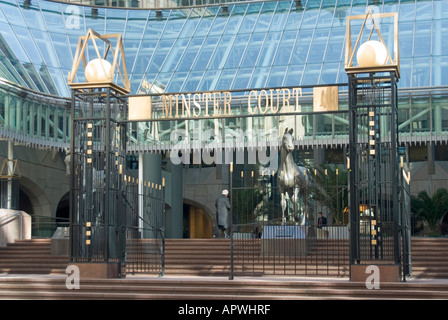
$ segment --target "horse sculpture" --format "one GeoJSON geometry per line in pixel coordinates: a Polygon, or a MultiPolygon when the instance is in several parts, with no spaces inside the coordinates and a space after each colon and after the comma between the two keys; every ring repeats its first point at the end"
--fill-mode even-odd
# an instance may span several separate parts
{"type": "Polygon", "coordinates": [[[308,171],[305,167],[299,166],[295,163],[291,152],[294,150],[293,135],[292,137],[293,129],[286,128],[282,139],[281,154],[281,162],[277,180],[281,196],[282,218],[283,218],[282,223],[286,224],[287,217],[289,218],[293,217],[296,224],[305,225],[306,221],[306,211],[310,209],[309,200],[309,194],[312,184],[312,180],[308,171]],[[289,198],[293,205],[293,212],[288,215],[288,205],[287,198],[289,198]]]}

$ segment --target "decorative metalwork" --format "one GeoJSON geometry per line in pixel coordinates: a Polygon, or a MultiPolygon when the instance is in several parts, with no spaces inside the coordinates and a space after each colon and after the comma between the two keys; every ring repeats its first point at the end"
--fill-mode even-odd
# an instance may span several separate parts
{"type": "Polygon", "coordinates": [[[87,93],[77,91],[73,91],[73,107],[72,111],[73,125],[71,148],[71,242],[71,261],[76,262],[113,262],[120,263],[124,261],[125,245],[126,209],[126,202],[124,197],[126,154],[125,143],[126,125],[118,121],[125,118],[127,111],[127,102],[125,97],[109,88],[87,93]]]}
{"type": "Polygon", "coordinates": [[[349,79],[349,177],[350,199],[350,265],[377,263],[398,266],[403,277],[410,274],[410,247],[404,244],[409,244],[408,219],[410,213],[409,205],[402,204],[406,197],[403,189],[398,154],[398,104],[397,83],[400,76],[398,48],[398,13],[373,14],[369,11],[366,15],[347,17],[346,44],[346,69],[349,79]],[[357,52],[358,66],[353,66],[353,58],[368,18],[372,24],[368,38],[369,42],[373,31],[377,32],[379,43],[388,52],[383,63],[377,62],[372,56],[380,55],[382,49],[369,48],[370,52],[357,52]],[[393,54],[393,61],[375,19],[392,17],[394,21],[393,54]],[[357,19],[363,20],[355,45],[352,51],[350,22],[357,19]]]}
{"type": "Polygon", "coordinates": [[[344,210],[348,205],[347,200],[347,175],[336,167],[330,180],[327,168],[317,168],[311,174],[315,182],[310,188],[309,192],[315,198],[308,209],[311,214],[306,225],[283,224],[283,218],[282,209],[279,205],[281,196],[280,189],[277,185],[278,177],[282,175],[280,170],[273,174],[261,175],[257,172],[235,172],[235,177],[231,181],[231,194],[233,219],[231,237],[231,279],[236,275],[292,275],[349,276],[349,263],[348,246],[349,242],[348,221],[343,218],[344,210]],[[323,212],[328,222],[318,225],[318,212],[323,212]]]}
{"type": "Polygon", "coordinates": [[[130,83],[128,77],[124,54],[121,34],[109,34],[103,35],[99,34],[90,28],[86,35],[79,37],[77,49],[74,58],[71,72],[68,75],[68,84],[73,90],[80,89],[113,87],[116,90],[122,93],[130,93],[130,83]],[[113,56],[113,63],[107,71],[103,64],[100,64],[101,69],[99,71],[104,73],[105,77],[99,81],[75,83],[75,78],[82,60],[85,73],[87,65],[86,60],[86,52],[90,40],[93,45],[97,60],[106,61],[109,52],[111,52],[113,56]],[[123,88],[114,84],[115,72],[118,69],[123,84],[123,88]],[[96,43],[97,39],[101,40],[105,46],[104,54],[102,56],[96,43]],[[113,48],[113,44],[110,39],[116,39],[115,50],[113,48]],[[119,66],[118,62],[119,56],[121,59],[121,63],[119,66]]]}
{"type": "Polygon", "coordinates": [[[345,52],[345,69],[348,74],[354,73],[377,72],[391,71],[395,72],[396,78],[400,78],[400,70],[398,38],[398,13],[396,12],[389,13],[373,14],[369,8],[367,14],[362,15],[350,16],[347,17],[346,28],[346,37],[345,41],[346,45],[345,52]],[[370,31],[368,37],[370,41],[374,30],[375,31],[379,40],[386,50],[386,62],[382,65],[357,66],[353,64],[355,53],[359,47],[359,43],[365,29],[367,22],[371,22],[370,31]],[[393,53],[391,55],[384,40],[376,21],[385,18],[393,18],[393,53]],[[351,22],[356,20],[363,20],[362,24],[360,29],[354,46],[352,48],[352,33],[351,22]]]}

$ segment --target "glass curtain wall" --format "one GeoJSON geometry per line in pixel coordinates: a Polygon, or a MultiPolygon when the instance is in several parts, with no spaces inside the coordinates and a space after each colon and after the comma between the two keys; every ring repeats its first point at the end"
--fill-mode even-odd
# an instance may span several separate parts
{"type": "MultiPolygon", "coordinates": [[[[347,80],[344,64],[344,48],[346,16],[364,14],[368,9],[374,13],[399,12],[399,35],[401,78],[398,84],[401,93],[399,127],[401,137],[412,139],[446,132],[448,119],[445,89],[448,83],[448,1],[347,1],[274,1],[233,3],[225,6],[216,5],[156,10],[91,7],[47,1],[0,0],[0,76],[4,84],[12,83],[29,90],[33,95],[25,95],[6,89],[1,93],[1,129],[4,135],[26,136],[65,144],[68,140],[68,115],[63,102],[55,101],[54,97],[70,97],[70,90],[67,85],[67,75],[71,68],[79,36],[85,35],[90,27],[98,33],[119,33],[123,35],[127,69],[131,83],[131,94],[178,93],[188,94],[198,91],[214,91],[240,90],[248,93],[252,89],[309,86],[303,89],[302,111],[312,112],[311,95],[313,85],[345,84],[347,80]],[[42,99],[38,94],[51,95],[52,99],[42,99]]],[[[166,121],[157,125],[143,124],[133,130],[133,140],[139,148],[147,143],[148,131],[154,141],[169,141],[172,129],[212,131],[230,127],[244,130],[275,127],[279,120],[269,116],[264,121],[243,119],[211,120],[195,124],[191,121],[166,121]]],[[[346,113],[327,115],[309,114],[300,118],[303,134],[302,139],[333,139],[346,136],[348,128],[346,113]]],[[[392,28],[384,21],[378,21],[384,38],[390,38],[392,28]]],[[[84,73],[78,72],[76,81],[84,82],[84,73]]],[[[87,51],[87,60],[96,54],[92,51],[87,51]]]]}
{"type": "MultiPolygon", "coordinates": [[[[448,30],[448,1],[323,1],[312,0],[297,2],[293,1],[236,2],[225,6],[216,5],[155,10],[91,7],[47,1],[0,0],[0,77],[33,90],[67,97],[71,94],[66,84],[79,36],[85,35],[89,27],[99,33],[121,33],[124,38],[127,67],[130,73],[132,94],[147,93],[161,88],[166,92],[184,92],[343,83],[347,82],[344,66],[344,40],[346,19],[347,15],[364,14],[369,8],[373,13],[390,12],[399,12],[401,75],[399,88],[438,86],[448,85],[448,39],[444,36],[448,30]]],[[[381,31],[386,37],[393,29],[380,22],[381,31]]]]}

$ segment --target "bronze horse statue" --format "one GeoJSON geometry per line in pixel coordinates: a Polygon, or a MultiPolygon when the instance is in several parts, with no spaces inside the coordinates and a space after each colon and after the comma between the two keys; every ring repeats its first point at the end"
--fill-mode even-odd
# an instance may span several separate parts
{"type": "Polygon", "coordinates": [[[292,137],[293,129],[286,128],[282,139],[281,152],[281,162],[277,180],[281,196],[282,218],[282,223],[286,224],[287,217],[289,218],[293,217],[296,224],[305,225],[307,217],[306,213],[310,208],[310,193],[312,184],[312,180],[311,176],[306,168],[302,166],[298,166],[294,161],[292,154],[294,149],[293,136],[292,137]],[[288,206],[287,197],[290,199],[293,205],[293,212],[288,214],[288,206]]]}

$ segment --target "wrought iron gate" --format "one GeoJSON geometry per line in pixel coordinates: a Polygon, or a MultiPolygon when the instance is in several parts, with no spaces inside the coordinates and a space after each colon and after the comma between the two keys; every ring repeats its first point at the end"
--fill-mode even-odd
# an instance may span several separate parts
{"type": "Polygon", "coordinates": [[[123,193],[126,203],[128,219],[126,229],[126,248],[125,265],[127,274],[134,274],[139,273],[164,275],[165,263],[165,236],[164,232],[165,228],[165,192],[163,184],[156,184],[146,181],[139,181],[131,177],[126,177],[126,187],[123,193]]]}
{"type": "Polygon", "coordinates": [[[135,273],[142,272],[164,274],[164,185],[156,185],[152,182],[140,181],[126,172],[126,137],[127,125],[124,121],[127,116],[127,101],[125,96],[110,88],[101,88],[90,91],[73,91],[71,159],[71,241],[70,260],[75,263],[113,263],[118,265],[119,276],[125,276],[127,272],[135,273]]]}
{"type": "Polygon", "coordinates": [[[395,72],[383,73],[349,74],[349,83],[350,142],[349,146],[350,160],[350,221],[351,225],[350,246],[350,265],[371,263],[380,264],[392,264],[400,267],[403,278],[410,274],[409,217],[409,195],[403,184],[402,171],[399,161],[398,142],[397,78],[395,72]]]}
{"type": "Polygon", "coordinates": [[[124,202],[121,196],[123,188],[122,170],[125,165],[125,126],[117,121],[126,115],[126,102],[121,94],[109,88],[87,92],[79,91],[73,91],[72,104],[72,114],[71,171],[71,262],[80,262],[114,263],[118,264],[119,274],[123,273],[121,266],[124,259],[125,245],[124,228],[126,224],[124,212],[124,202]]]}
{"type": "MultiPolygon", "coordinates": [[[[253,177],[231,189],[233,223],[232,224],[232,275],[310,275],[343,277],[349,274],[348,246],[349,242],[347,207],[348,203],[347,174],[346,170],[333,166],[316,169],[312,174],[314,183],[310,190],[311,200],[308,205],[296,209],[295,215],[306,214],[306,219],[303,224],[298,224],[294,220],[282,221],[279,190],[276,184],[277,173],[274,175],[254,177],[253,172],[244,173],[240,175],[253,177]],[[327,220],[327,224],[319,225],[318,215],[320,211],[327,220]]],[[[294,210],[292,205],[289,210],[294,210]]]]}

